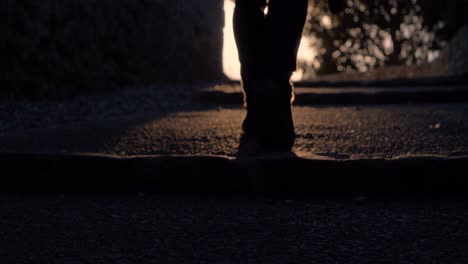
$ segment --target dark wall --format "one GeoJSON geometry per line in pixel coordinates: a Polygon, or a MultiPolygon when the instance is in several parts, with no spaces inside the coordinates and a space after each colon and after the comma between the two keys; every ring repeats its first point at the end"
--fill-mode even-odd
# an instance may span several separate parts
{"type": "Polygon", "coordinates": [[[449,75],[460,76],[468,76],[468,23],[462,27],[450,42],[448,46],[443,51],[441,54],[440,59],[441,62],[447,65],[447,71],[449,75]]]}
{"type": "Polygon", "coordinates": [[[1,0],[6,17],[6,58],[1,61],[5,68],[6,85],[2,85],[0,97],[13,96],[40,98],[62,97],[77,94],[98,92],[125,86],[165,82],[202,82],[218,80],[223,77],[222,70],[222,47],[224,19],[223,0],[49,0],[1,0]]]}

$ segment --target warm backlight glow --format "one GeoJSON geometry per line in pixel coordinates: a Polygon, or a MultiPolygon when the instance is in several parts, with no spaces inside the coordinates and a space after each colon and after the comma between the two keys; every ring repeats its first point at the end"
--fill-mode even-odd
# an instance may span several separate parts
{"type": "MultiPolygon", "coordinates": [[[[233,15],[235,4],[230,0],[226,0],[224,5],[225,17],[224,37],[223,58],[223,70],[226,76],[234,80],[240,80],[240,63],[238,58],[238,54],[234,38],[233,27],[233,15]]],[[[305,63],[307,65],[312,65],[314,57],[315,57],[316,51],[309,46],[309,40],[303,36],[299,49],[298,54],[298,60],[305,63]]],[[[292,75],[292,80],[296,81],[301,80],[303,76],[303,72],[299,70],[292,75]]]]}
{"type": "Polygon", "coordinates": [[[235,5],[231,0],[226,0],[224,4],[225,18],[224,36],[223,55],[223,70],[225,74],[228,78],[236,80],[240,80],[240,64],[238,56],[237,48],[235,42],[233,30],[233,14],[235,5]]]}

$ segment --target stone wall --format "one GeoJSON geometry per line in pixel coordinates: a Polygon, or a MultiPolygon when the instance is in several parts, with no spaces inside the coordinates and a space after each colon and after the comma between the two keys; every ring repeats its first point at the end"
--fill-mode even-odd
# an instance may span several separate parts
{"type": "Polygon", "coordinates": [[[6,84],[1,88],[0,97],[13,96],[36,98],[53,98],[85,93],[93,93],[125,86],[165,82],[201,82],[214,81],[223,78],[222,67],[222,49],[224,14],[222,0],[42,0],[0,0],[6,22],[6,56],[2,62],[6,84]]]}
{"type": "Polygon", "coordinates": [[[449,75],[460,76],[468,76],[468,24],[467,24],[461,28],[450,42],[448,46],[444,49],[438,61],[441,65],[445,65],[445,69],[449,75]]]}

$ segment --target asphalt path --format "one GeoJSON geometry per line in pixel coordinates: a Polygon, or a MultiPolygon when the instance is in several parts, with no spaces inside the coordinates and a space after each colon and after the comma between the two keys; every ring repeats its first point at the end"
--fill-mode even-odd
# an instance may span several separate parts
{"type": "MultiPolygon", "coordinates": [[[[381,198],[362,196],[319,197],[295,200],[265,198],[261,199],[231,199],[172,196],[164,196],[154,193],[73,193],[65,192],[45,193],[0,193],[0,263],[468,263],[468,202],[465,196],[389,196],[381,198]]],[[[1,153],[100,153],[120,156],[139,155],[189,155],[193,156],[216,155],[231,157],[236,155],[240,132],[240,125],[245,113],[241,108],[221,104],[160,108],[165,97],[155,94],[161,101],[134,104],[143,107],[132,109],[134,102],[124,105],[130,109],[106,115],[107,103],[90,112],[88,119],[48,126],[41,121],[27,129],[6,126],[0,138],[1,153]],[[99,113],[104,113],[98,120],[92,117],[99,113]]],[[[468,152],[468,107],[467,103],[445,104],[412,104],[325,106],[295,106],[294,115],[297,134],[296,151],[345,160],[434,155],[445,157],[465,156],[468,152]]],[[[43,121],[44,111],[34,105],[23,113],[43,121]]],[[[23,120],[20,114],[6,114],[2,120],[23,120]]],[[[2,179],[17,176],[14,172],[3,170],[2,179]]],[[[53,116],[55,109],[51,103],[50,117],[61,121],[61,115],[53,116]]],[[[115,105],[122,105],[127,102],[119,95],[115,105]]],[[[134,98],[150,98],[136,94],[134,98]]],[[[91,170],[88,178],[94,177],[91,170]]]]}
{"type": "Polygon", "coordinates": [[[336,199],[296,200],[210,200],[187,197],[171,198],[142,193],[136,193],[114,196],[64,194],[60,195],[2,194],[0,205],[0,258],[2,263],[446,263],[468,263],[468,201],[451,199],[401,199],[397,198],[372,200],[364,197],[353,197],[336,199]]]}
{"type": "MultiPolygon", "coordinates": [[[[379,157],[390,158],[403,155],[417,155],[434,154],[450,156],[468,154],[468,104],[425,104],[420,105],[350,106],[308,107],[294,107],[294,116],[297,135],[295,151],[305,152],[332,156],[336,158],[360,158],[379,157]]],[[[0,138],[0,152],[46,152],[59,153],[82,152],[102,153],[120,155],[160,155],[171,154],[194,155],[214,155],[235,156],[241,132],[240,125],[246,112],[240,108],[224,108],[220,106],[214,109],[180,111],[162,115],[158,113],[148,113],[105,120],[92,121],[52,128],[41,128],[7,134],[0,138]]]]}

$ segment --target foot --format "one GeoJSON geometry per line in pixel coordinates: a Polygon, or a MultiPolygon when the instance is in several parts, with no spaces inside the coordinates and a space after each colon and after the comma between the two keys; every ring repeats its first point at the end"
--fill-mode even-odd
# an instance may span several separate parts
{"type": "Polygon", "coordinates": [[[247,95],[247,114],[242,126],[244,132],[241,141],[240,149],[244,152],[290,152],[294,144],[295,136],[291,109],[292,87],[289,81],[273,81],[269,80],[260,83],[256,82],[257,85],[262,85],[259,89],[255,89],[256,94],[251,90],[247,95]],[[256,91],[263,91],[261,93],[256,91]]]}
{"type": "Polygon", "coordinates": [[[241,137],[239,147],[237,153],[237,157],[256,157],[288,155],[292,155],[292,144],[278,143],[281,141],[271,142],[265,141],[263,137],[259,137],[243,133],[241,137]]]}

